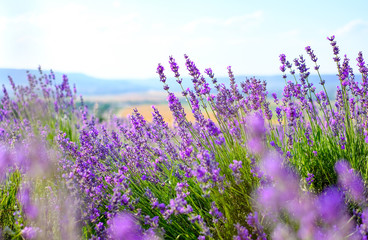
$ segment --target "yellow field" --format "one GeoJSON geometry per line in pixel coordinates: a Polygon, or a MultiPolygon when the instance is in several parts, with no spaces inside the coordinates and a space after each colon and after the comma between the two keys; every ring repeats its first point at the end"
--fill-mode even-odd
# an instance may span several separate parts
{"type": "MultiPolygon", "coordinates": [[[[132,107],[125,108],[119,111],[118,116],[121,117],[126,118],[127,116],[132,114],[134,108],[137,108],[140,114],[144,117],[147,122],[151,122],[152,120],[152,111],[153,113],[152,105],[145,104],[145,105],[132,106],[132,107]]],[[[173,117],[169,108],[167,104],[160,104],[156,105],[153,105],[157,108],[164,119],[169,125],[170,126],[172,126],[173,122],[174,122],[173,117]]],[[[195,119],[188,105],[184,105],[183,107],[184,107],[188,121],[195,122],[195,119]]],[[[272,119],[271,123],[278,126],[278,122],[275,113],[272,119]]],[[[215,117],[213,113],[209,110],[210,117],[213,121],[217,122],[215,117]]],[[[202,110],[203,115],[204,114],[205,118],[207,118],[207,116],[206,112],[202,110]]]]}
{"type": "MultiPolygon", "coordinates": [[[[131,107],[123,109],[119,112],[118,116],[122,117],[126,117],[132,113],[134,108],[137,108],[140,114],[144,117],[146,121],[151,122],[152,120],[152,111],[153,113],[152,105],[138,105],[140,106],[131,107]]],[[[171,112],[167,104],[158,104],[160,105],[155,105],[155,106],[159,111],[165,120],[171,126],[174,120],[172,116],[171,112]]],[[[194,122],[196,120],[195,119],[189,107],[190,106],[183,106],[185,110],[188,121],[194,122]]],[[[210,114],[212,120],[213,118],[214,120],[213,114],[210,114]]],[[[202,113],[206,116],[206,112],[202,113]]]]}
{"type": "Polygon", "coordinates": [[[137,93],[136,92],[120,94],[121,95],[109,95],[85,96],[83,100],[87,101],[104,103],[119,102],[136,102],[138,103],[143,101],[156,102],[161,102],[166,101],[167,93],[163,91],[149,91],[145,92],[141,92],[137,93]]]}
{"type": "MultiPolygon", "coordinates": [[[[125,103],[129,106],[119,110],[118,109],[117,115],[120,117],[126,118],[127,116],[132,114],[134,108],[137,108],[140,114],[142,114],[147,122],[152,122],[152,111],[153,113],[152,104],[156,107],[167,123],[172,127],[173,121],[174,121],[170,110],[166,101],[167,93],[160,91],[148,91],[150,92],[138,93],[128,93],[120,95],[106,96],[96,96],[86,97],[85,100],[97,103],[125,103]],[[147,102],[151,102],[151,104],[147,104],[147,102]]],[[[195,119],[187,103],[186,105],[184,98],[182,99],[182,103],[185,110],[188,121],[194,122],[195,119]]],[[[216,119],[210,109],[208,107],[208,110],[210,117],[213,121],[217,122],[216,119]]],[[[277,119],[275,113],[272,120],[271,119],[272,124],[278,124],[277,119]]],[[[276,104],[271,101],[270,108],[274,112],[276,104]]],[[[206,119],[208,114],[202,109],[201,109],[206,119]]],[[[180,92],[175,95],[179,96],[180,92]]]]}

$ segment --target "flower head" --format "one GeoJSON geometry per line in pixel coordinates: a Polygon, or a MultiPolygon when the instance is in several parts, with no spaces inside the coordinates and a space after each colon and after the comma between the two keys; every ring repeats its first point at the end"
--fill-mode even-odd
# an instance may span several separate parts
{"type": "Polygon", "coordinates": [[[349,194],[355,202],[361,203],[365,201],[364,190],[365,190],[363,181],[362,180],[360,176],[352,169],[347,161],[340,161],[336,163],[335,167],[336,171],[338,174],[338,181],[343,190],[347,192],[348,196],[349,194]]]}
{"type": "Polygon", "coordinates": [[[118,239],[135,240],[143,239],[143,237],[140,226],[137,224],[135,220],[130,214],[126,213],[121,213],[117,215],[114,218],[109,221],[109,232],[112,238],[118,240],[118,239]]]}

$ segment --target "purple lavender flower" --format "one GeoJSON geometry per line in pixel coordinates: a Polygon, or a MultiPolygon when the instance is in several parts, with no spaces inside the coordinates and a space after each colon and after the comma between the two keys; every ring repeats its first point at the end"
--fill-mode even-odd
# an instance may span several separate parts
{"type": "Polygon", "coordinates": [[[236,184],[240,184],[242,182],[240,169],[242,168],[242,161],[233,160],[233,163],[229,165],[229,167],[232,171],[232,175],[234,176],[236,184]]]}
{"type": "Polygon", "coordinates": [[[163,214],[165,219],[168,219],[172,214],[176,215],[183,214],[188,214],[192,212],[193,212],[193,208],[189,205],[185,199],[190,193],[187,189],[189,185],[188,184],[187,182],[179,182],[175,188],[176,194],[176,198],[172,199],[170,199],[170,203],[168,204],[164,213],[163,214]]]}
{"type": "Polygon", "coordinates": [[[23,186],[18,196],[20,202],[21,202],[23,209],[23,210],[28,218],[32,220],[36,219],[38,215],[38,210],[36,206],[32,203],[31,198],[31,189],[27,186],[23,186]]]}
{"type": "Polygon", "coordinates": [[[339,70],[340,70],[339,61],[340,61],[340,57],[338,56],[339,52],[340,51],[338,46],[336,45],[336,41],[334,41],[335,37],[334,35],[330,37],[327,37],[327,38],[330,42],[331,47],[332,45],[333,51],[333,52],[335,56],[333,59],[338,65],[339,70]]]}
{"type": "MultiPolygon", "coordinates": [[[[179,72],[178,71],[179,67],[175,61],[175,60],[171,55],[169,58],[170,67],[171,69],[174,73],[176,78],[179,78],[180,76],[179,72]]],[[[178,80],[179,85],[181,82],[181,80],[178,80]]]]}
{"type": "Polygon", "coordinates": [[[112,239],[117,239],[136,240],[143,239],[143,236],[142,231],[140,227],[135,220],[130,214],[126,213],[118,213],[114,218],[109,220],[109,229],[108,231],[112,239]]]}
{"type": "Polygon", "coordinates": [[[247,125],[252,134],[253,134],[256,136],[262,136],[267,133],[266,132],[267,130],[264,124],[264,119],[261,115],[257,114],[256,114],[252,116],[251,115],[249,119],[248,117],[247,125]]]}
{"type": "Polygon", "coordinates": [[[186,115],[184,109],[181,104],[179,100],[173,93],[169,93],[168,97],[167,98],[169,106],[170,109],[173,115],[175,120],[178,124],[180,126],[181,126],[186,123],[186,115]]]}
{"type": "Polygon", "coordinates": [[[164,73],[164,67],[160,64],[158,64],[157,71],[155,71],[159,74],[160,80],[163,84],[164,82],[164,90],[168,91],[169,89],[168,85],[166,83],[166,77],[164,73]]]}
{"type": "Polygon", "coordinates": [[[189,72],[189,74],[192,78],[192,80],[195,85],[195,88],[200,76],[200,73],[194,62],[190,60],[188,56],[186,55],[184,55],[184,56],[186,60],[186,65],[189,72]]]}
{"type": "Polygon", "coordinates": [[[286,60],[286,58],[285,54],[280,54],[279,59],[280,57],[280,62],[283,64],[285,64],[286,60]]]}
{"type": "Polygon", "coordinates": [[[285,72],[286,70],[286,65],[282,64],[284,65],[280,66],[280,68],[281,72],[285,72]]]}
{"type": "Polygon", "coordinates": [[[305,49],[307,53],[310,57],[313,62],[317,62],[318,59],[314,53],[314,52],[311,48],[310,46],[307,46],[305,49]]]}
{"type": "Polygon", "coordinates": [[[332,42],[333,40],[334,42],[335,36],[333,34],[331,37],[327,37],[328,40],[332,42]]]}
{"type": "Polygon", "coordinates": [[[330,224],[335,224],[339,221],[340,221],[342,216],[344,216],[346,210],[344,202],[343,196],[340,191],[339,192],[337,188],[329,188],[323,193],[319,196],[318,201],[318,210],[321,216],[324,221],[330,224]]]}
{"type": "Polygon", "coordinates": [[[187,219],[192,223],[198,223],[201,229],[201,236],[199,236],[199,239],[205,239],[206,235],[207,236],[211,238],[213,237],[211,233],[209,228],[206,223],[201,216],[202,215],[197,215],[191,214],[189,218],[187,219]]]}
{"type": "Polygon", "coordinates": [[[213,222],[216,223],[220,220],[224,221],[225,219],[222,213],[222,211],[221,213],[217,207],[215,202],[212,202],[211,205],[211,210],[209,212],[213,217],[213,222]]]}
{"type": "Polygon", "coordinates": [[[263,166],[266,174],[272,178],[272,183],[264,185],[258,190],[258,202],[265,215],[274,223],[271,233],[272,239],[280,239],[289,238],[294,239],[298,238],[303,239],[329,239],[342,238],[350,235],[351,239],[356,239],[356,233],[354,233],[354,227],[351,221],[349,221],[349,217],[345,203],[343,193],[336,188],[332,187],[327,189],[319,196],[315,196],[310,193],[301,191],[298,182],[297,176],[289,169],[284,167],[280,159],[275,155],[269,155],[263,161],[263,166]],[[290,225],[290,221],[299,224],[297,230],[290,225]],[[284,221],[286,215],[288,220],[284,221]]]}
{"type": "MultiPolygon", "coordinates": [[[[214,74],[211,68],[207,68],[206,70],[205,68],[205,73],[212,79],[214,79],[214,74]]],[[[213,82],[214,84],[217,82],[213,82]]]]}
{"type": "Polygon", "coordinates": [[[366,208],[364,209],[363,209],[362,213],[359,214],[359,218],[361,219],[361,225],[360,223],[357,227],[357,231],[358,229],[360,236],[361,234],[361,239],[366,240],[368,239],[368,209],[366,208]]]}
{"type": "Polygon", "coordinates": [[[264,124],[264,120],[262,116],[258,114],[254,114],[256,115],[250,116],[248,117],[247,122],[247,126],[246,128],[249,135],[249,139],[247,142],[247,146],[252,153],[258,154],[262,153],[264,150],[264,143],[263,138],[266,132],[266,129],[264,124]]]}
{"type": "Polygon", "coordinates": [[[216,137],[220,135],[221,133],[221,131],[211,119],[207,119],[206,126],[206,128],[210,136],[212,136],[216,137]]]}
{"type": "Polygon", "coordinates": [[[160,81],[164,83],[166,83],[166,76],[164,74],[164,67],[160,64],[158,64],[157,70],[157,74],[158,73],[160,77],[160,81]]]}
{"type": "Polygon", "coordinates": [[[242,161],[233,160],[233,163],[229,165],[230,169],[234,172],[240,171],[239,170],[241,167],[242,169],[242,161]]]}
{"type": "Polygon", "coordinates": [[[278,107],[276,107],[275,113],[276,111],[278,121],[280,125],[283,123],[281,122],[282,120],[282,112],[281,114],[282,110],[282,109],[278,107]]]}
{"type": "Polygon", "coordinates": [[[312,130],[310,126],[307,126],[305,130],[305,136],[307,140],[309,146],[312,147],[313,145],[313,139],[312,141],[311,136],[312,130]]]}
{"type": "Polygon", "coordinates": [[[281,158],[277,155],[270,154],[265,157],[262,163],[262,167],[265,174],[269,177],[275,182],[275,186],[266,186],[259,190],[259,195],[258,201],[265,207],[272,212],[276,212],[280,210],[283,206],[282,205],[297,198],[299,186],[298,187],[296,176],[290,171],[289,171],[282,166],[281,158]]]}
{"type": "Polygon", "coordinates": [[[7,173],[12,167],[13,164],[11,160],[9,155],[10,155],[8,151],[6,150],[5,146],[1,145],[0,146],[0,184],[2,184],[6,177],[7,173]]]}
{"type": "Polygon", "coordinates": [[[37,238],[37,234],[40,230],[38,228],[32,227],[25,227],[21,232],[22,236],[26,239],[28,240],[29,239],[35,239],[37,238]]]}
{"type": "Polygon", "coordinates": [[[368,86],[367,87],[368,68],[365,64],[365,63],[362,52],[359,52],[357,60],[357,66],[359,67],[359,71],[362,75],[362,83],[365,88],[367,88],[368,86]]]}
{"type": "Polygon", "coordinates": [[[267,240],[267,237],[265,232],[264,231],[263,227],[259,221],[258,217],[258,213],[256,212],[248,214],[247,219],[246,221],[248,225],[252,228],[253,232],[254,235],[257,236],[256,240],[267,240]]]}
{"type": "Polygon", "coordinates": [[[277,94],[276,93],[272,93],[272,97],[274,98],[274,101],[277,105],[279,101],[278,102],[277,94]]]}
{"type": "Polygon", "coordinates": [[[306,179],[307,184],[310,185],[314,182],[314,174],[310,173],[308,173],[306,179]]]}
{"type": "Polygon", "coordinates": [[[349,64],[349,60],[345,54],[344,56],[344,60],[339,73],[339,77],[342,85],[345,87],[349,85],[350,86],[351,86],[354,78],[354,76],[352,73],[352,69],[349,64]]]}
{"type": "Polygon", "coordinates": [[[235,227],[237,231],[237,235],[235,236],[233,236],[233,240],[251,240],[252,238],[252,236],[247,229],[248,228],[246,228],[242,226],[239,223],[235,225],[235,227]]]}
{"type": "Polygon", "coordinates": [[[350,164],[346,161],[340,161],[336,163],[335,167],[336,171],[338,174],[338,181],[342,188],[353,200],[354,201],[358,203],[362,203],[366,201],[364,194],[365,188],[364,189],[364,184],[360,176],[353,170],[355,169],[350,168],[350,164]]]}
{"type": "Polygon", "coordinates": [[[234,99],[238,101],[244,97],[240,94],[240,93],[238,89],[238,86],[235,81],[235,77],[231,69],[231,66],[228,66],[228,73],[230,81],[230,87],[232,91],[233,97],[234,99]]]}
{"type": "Polygon", "coordinates": [[[299,57],[299,59],[295,59],[294,62],[297,64],[295,64],[300,73],[300,81],[304,87],[305,84],[306,86],[306,81],[310,73],[308,70],[310,69],[306,67],[305,60],[301,54],[299,57]]]}

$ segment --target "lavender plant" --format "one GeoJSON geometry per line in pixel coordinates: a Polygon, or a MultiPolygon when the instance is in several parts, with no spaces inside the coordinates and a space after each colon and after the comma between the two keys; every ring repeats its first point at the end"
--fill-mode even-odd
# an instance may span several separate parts
{"type": "MultiPolygon", "coordinates": [[[[62,233],[69,232],[66,236],[74,237],[78,235],[72,228],[63,228],[69,224],[60,225],[62,214],[55,207],[61,208],[69,193],[61,191],[63,183],[59,181],[58,161],[59,157],[55,149],[54,138],[59,131],[63,131],[70,136],[75,138],[76,129],[75,124],[79,116],[74,103],[76,92],[71,90],[68,83],[68,79],[64,75],[62,84],[56,84],[52,70],[50,75],[44,74],[40,68],[40,78],[28,73],[28,86],[17,86],[10,76],[9,80],[14,94],[9,94],[4,85],[0,108],[0,146],[1,150],[0,165],[0,229],[2,229],[2,236],[6,239],[10,238],[14,239],[31,238],[36,235],[50,238],[54,238],[62,233]],[[45,197],[46,192],[57,194],[59,205],[53,205],[49,196],[45,197]],[[49,221],[58,217],[60,221],[54,222],[49,221]],[[55,211],[51,212],[47,208],[54,207],[55,211]]],[[[64,211],[70,213],[66,217],[73,221],[73,215],[68,211],[64,211]]]]}
{"type": "Polygon", "coordinates": [[[366,136],[365,116],[366,110],[365,87],[367,79],[366,72],[366,67],[361,51],[356,59],[362,76],[360,83],[356,78],[350,66],[350,60],[345,56],[342,63],[339,54],[339,49],[333,36],[328,38],[334,54],[333,60],[336,62],[338,73],[335,81],[341,83],[336,88],[336,101],[331,101],[325,87],[325,83],[319,71],[318,60],[310,46],[306,47],[306,51],[310,58],[319,77],[322,90],[318,90],[309,80],[310,72],[306,65],[306,60],[301,56],[293,61],[296,69],[293,68],[291,63],[287,61],[284,54],[280,55],[281,69],[284,73],[288,68],[293,80],[287,81],[287,75],[283,76],[286,84],[281,101],[278,101],[276,109],[278,120],[282,125],[282,133],[273,133],[273,139],[276,145],[282,148],[283,152],[291,154],[290,160],[305,178],[312,174],[315,180],[312,185],[316,191],[321,191],[326,187],[336,182],[337,176],[333,169],[336,162],[340,159],[345,159],[356,169],[362,173],[364,179],[367,179],[367,163],[366,158],[367,152],[366,136]],[[300,77],[295,76],[297,70],[300,77]]]}
{"type": "Polygon", "coordinates": [[[152,122],[148,121],[135,109],[127,119],[113,118],[102,123],[81,103],[80,109],[75,106],[76,91],[71,90],[66,76],[56,85],[52,71],[50,75],[40,72],[41,77],[29,76],[29,87],[16,86],[10,77],[14,97],[4,87],[0,108],[0,226],[3,236],[9,238],[31,238],[137,239],[367,239],[367,204],[365,190],[368,167],[366,162],[368,133],[366,112],[367,68],[361,52],[356,60],[362,77],[360,82],[354,75],[347,56],[341,61],[335,37],[329,37],[338,72],[336,100],[332,100],[325,89],[325,82],[319,72],[318,59],[310,47],[305,48],[319,77],[320,89],[312,82],[305,58],[301,56],[290,63],[284,54],[280,55],[281,67],[285,84],[282,96],[273,93],[269,96],[266,83],[253,77],[239,83],[235,78],[232,68],[228,66],[229,84],[219,84],[211,68],[201,73],[194,62],[185,54],[184,58],[193,86],[184,90],[180,69],[174,58],[169,58],[170,68],[196,121],[188,122],[181,98],[170,91],[164,65],[158,64],[157,72],[167,94],[168,104],[174,118],[174,124],[169,127],[155,106],[152,110],[152,122]],[[286,71],[290,71],[291,81],[287,77],[286,71]]]}

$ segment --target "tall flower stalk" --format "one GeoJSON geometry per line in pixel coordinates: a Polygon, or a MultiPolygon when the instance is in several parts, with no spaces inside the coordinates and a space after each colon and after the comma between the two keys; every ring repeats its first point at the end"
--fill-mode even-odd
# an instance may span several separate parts
{"type": "Polygon", "coordinates": [[[357,63],[361,77],[354,75],[348,55],[340,59],[340,51],[334,37],[329,37],[338,73],[335,100],[327,92],[314,51],[308,45],[305,49],[319,77],[318,83],[313,81],[307,59],[301,55],[290,62],[284,53],[280,55],[281,82],[285,83],[281,96],[268,93],[266,82],[255,77],[242,79],[236,76],[231,66],[227,67],[229,83],[219,83],[210,67],[202,73],[188,55],[183,56],[193,87],[185,89],[178,65],[173,57],[169,56],[169,66],[182,91],[182,98],[175,95],[168,84],[168,75],[163,64],[158,64],[157,73],[167,95],[168,105],[174,119],[172,126],[167,123],[156,106],[152,106],[152,121],[145,119],[136,108],[128,118],[115,117],[103,122],[90,112],[82,100],[76,104],[76,91],[70,87],[68,78],[64,75],[58,85],[53,72],[45,75],[40,68],[40,78],[28,73],[28,86],[18,86],[9,78],[12,94],[3,86],[0,108],[0,231],[3,237],[16,239],[51,238],[74,239],[265,239],[367,239],[368,209],[365,184],[368,178],[367,66],[362,53],[358,54],[357,63]],[[189,105],[194,121],[188,120],[182,99],[189,105]]]}

